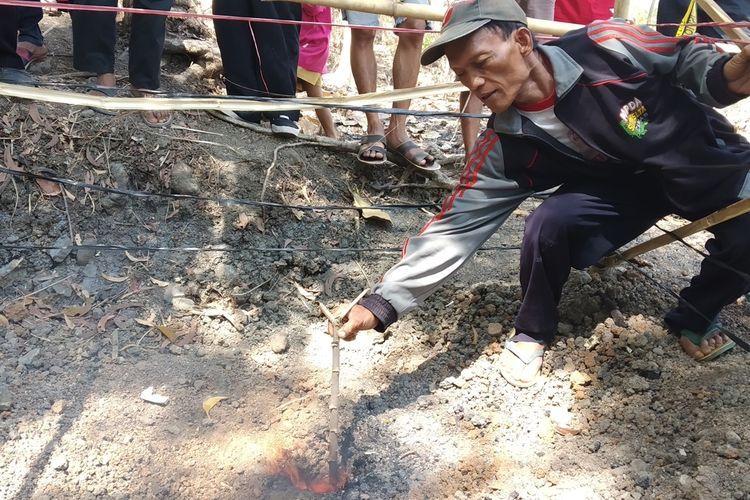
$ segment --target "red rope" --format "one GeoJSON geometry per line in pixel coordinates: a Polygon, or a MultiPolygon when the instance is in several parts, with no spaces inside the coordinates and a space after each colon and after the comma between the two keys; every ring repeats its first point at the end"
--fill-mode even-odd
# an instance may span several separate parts
{"type": "Polygon", "coordinates": [[[383,31],[419,33],[439,33],[439,30],[428,30],[392,27],[370,26],[357,25],[346,23],[333,23],[262,18],[209,14],[190,12],[156,10],[121,7],[86,5],[56,2],[48,3],[26,0],[0,0],[0,6],[30,7],[34,8],[98,12],[125,13],[147,15],[155,15],[185,19],[205,19],[250,22],[261,22],[277,24],[298,25],[321,25],[356,29],[379,30],[383,31]]]}

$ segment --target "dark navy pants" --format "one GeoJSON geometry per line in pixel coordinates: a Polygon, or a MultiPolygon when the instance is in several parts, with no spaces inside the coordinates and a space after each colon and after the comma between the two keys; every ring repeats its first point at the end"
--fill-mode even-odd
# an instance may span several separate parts
{"type": "Polygon", "coordinates": [[[18,23],[18,42],[29,42],[37,46],[44,46],[44,38],[38,23],[43,19],[43,12],[41,8],[31,7],[21,7],[18,23]]]}
{"type": "MultiPolygon", "coordinates": [[[[594,264],[602,258],[637,237],[665,215],[674,211],[655,180],[642,175],[625,180],[567,184],[540,205],[527,219],[521,255],[520,274],[522,302],[515,324],[517,331],[540,341],[551,342],[557,330],[559,302],[563,286],[569,275],[571,267],[582,269],[594,264]]],[[[680,294],[682,299],[677,307],[666,316],[667,324],[676,329],[686,328],[703,331],[722,308],[750,290],[750,284],[741,276],[706,259],[702,264],[700,272],[680,294]],[[683,304],[684,300],[700,310],[700,315],[683,304]]],[[[714,237],[705,247],[711,257],[745,273],[750,273],[750,213],[711,228],[714,237]]]]}
{"type": "Polygon", "coordinates": [[[20,9],[16,7],[0,6],[0,67],[22,69],[23,65],[21,59],[16,53],[16,49],[18,22],[18,17],[20,9]]]}
{"type": "MultiPolygon", "coordinates": [[[[116,33],[115,12],[106,12],[70,11],[73,28],[73,42],[74,66],[77,70],[94,72],[98,75],[114,72],[116,33]]],[[[160,64],[164,45],[166,17],[157,15],[132,15],[129,45],[129,79],[132,86],[138,89],[157,90],[160,86],[160,64]]],[[[133,5],[136,8],[169,11],[174,0],[136,0],[133,5]]],[[[116,0],[74,0],[75,4],[90,5],[116,6],[116,0]]]]}

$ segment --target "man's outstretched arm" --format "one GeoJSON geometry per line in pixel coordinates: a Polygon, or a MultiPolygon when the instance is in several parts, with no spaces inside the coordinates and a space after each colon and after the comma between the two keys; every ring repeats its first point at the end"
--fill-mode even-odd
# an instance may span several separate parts
{"type": "Polygon", "coordinates": [[[500,137],[493,131],[488,129],[479,137],[461,178],[460,184],[444,202],[441,212],[430,220],[418,235],[407,240],[402,259],[385,274],[381,282],[374,287],[372,295],[366,297],[351,311],[342,329],[349,340],[359,331],[374,328],[382,331],[406,312],[417,307],[447,279],[460,269],[484,242],[504,223],[515,208],[533,192],[528,189],[522,188],[514,181],[506,178],[500,137]]]}

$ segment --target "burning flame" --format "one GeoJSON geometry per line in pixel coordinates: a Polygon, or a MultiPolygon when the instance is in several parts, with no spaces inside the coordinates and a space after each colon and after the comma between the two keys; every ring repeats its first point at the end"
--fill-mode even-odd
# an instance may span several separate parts
{"type": "Polygon", "coordinates": [[[273,473],[286,475],[293,486],[300,491],[308,491],[317,494],[327,494],[343,490],[345,486],[350,478],[350,474],[346,471],[340,469],[336,477],[317,478],[313,477],[303,469],[297,466],[291,458],[285,453],[278,462],[273,467],[273,473]]]}

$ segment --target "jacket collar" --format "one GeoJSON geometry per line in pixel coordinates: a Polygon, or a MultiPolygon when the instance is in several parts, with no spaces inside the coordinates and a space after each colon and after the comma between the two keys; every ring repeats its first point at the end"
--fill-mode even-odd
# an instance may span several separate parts
{"type": "MultiPolygon", "coordinates": [[[[548,58],[552,66],[557,98],[559,101],[578,80],[583,72],[582,67],[577,63],[562,49],[556,46],[540,45],[536,49],[548,58]]],[[[521,116],[518,112],[515,107],[511,107],[503,113],[494,115],[493,127],[495,131],[507,134],[519,134],[522,132],[521,121],[521,116]]]]}

